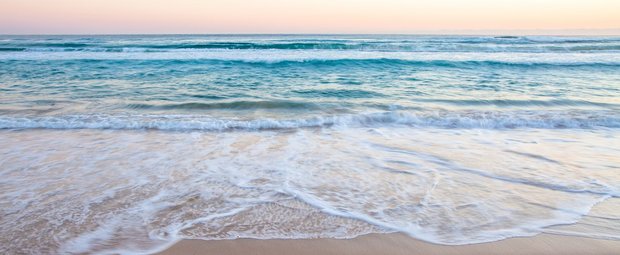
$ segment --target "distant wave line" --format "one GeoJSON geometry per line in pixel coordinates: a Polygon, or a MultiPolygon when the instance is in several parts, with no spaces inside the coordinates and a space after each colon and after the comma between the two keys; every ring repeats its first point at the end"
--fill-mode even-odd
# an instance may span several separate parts
{"type": "Polygon", "coordinates": [[[467,67],[485,66],[530,67],[620,67],[620,54],[573,54],[561,57],[557,55],[531,54],[513,57],[493,54],[486,55],[482,54],[459,55],[449,54],[436,54],[428,52],[417,54],[407,54],[403,53],[391,54],[326,54],[326,52],[305,52],[298,54],[273,54],[258,51],[256,52],[240,52],[231,54],[226,52],[176,53],[167,52],[163,53],[91,53],[77,52],[31,53],[21,52],[0,54],[0,62],[25,61],[115,61],[119,63],[135,61],[174,64],[219,64],[224,63],[270,65],[278,64],[283,65],[296,65],[300,64],[313,65],[385,65],[467,67]]]}

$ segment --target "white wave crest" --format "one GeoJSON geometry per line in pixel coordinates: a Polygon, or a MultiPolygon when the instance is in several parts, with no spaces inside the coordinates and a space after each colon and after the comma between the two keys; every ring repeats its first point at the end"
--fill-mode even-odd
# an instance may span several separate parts
{"type": "Polygon", "coordinates": [[[568,64],[572,65],[587,64],[596,64],[615,65],[620,64],[620,55],[613,53],[529,53],[507,52],[463,52],[456,54],[452,52],[392,52],[370,51],[344,51],[322,50],[264,50],[246,49],[238,50],[215,49],[213,50],[166,52],[79,52],[75,51],[65,52],[8,52],[0,54],[0,60],[214,60],[275,63],[289,61],[295,61],[299,62],[308,61],[359,60],[388,59],[410,61],[486,61],[519,64],[568,64]]]}
{"type": "Polygon", "coordinates": [[[260,119],[246,120],[213,118],[207,116],[185,115],[107,115],[103,114],[83,115],[62,115],[54,116],[22,117],[4,116],[0,117],[0,129],[148,129],[181,131],[186,130],[218,131],[241,130],[262,130],[331,127],[369,127],[393,125],[398,126],[475,129],[508,129],[519,128],[564,129],[615,128],[620,128],[620,117],[612,112],[603,111],[589,112],[517,111],[510,112],[492,111],[466,111],[456,112],[444,111],[422,112],[409,112],[389,111],[357,114],[318,116],[296,119],[260,119]]]}

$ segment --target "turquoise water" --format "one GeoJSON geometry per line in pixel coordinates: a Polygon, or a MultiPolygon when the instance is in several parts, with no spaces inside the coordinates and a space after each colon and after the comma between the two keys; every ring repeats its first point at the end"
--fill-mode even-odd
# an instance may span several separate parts
{"type": "Polygon", "coordinates": [[[183,130],[187,129],[286,128],[309,126],[373,124],[398,124],[452,128],[503,128],[526,127],[551,128],[574,127],[619,127],[620,42],[620,38],[523,37],[343,36],[117,36],[5,37],[0,40],[0,82],[2,91],[0,128],[147,128],[183,130]]]}
{"type": "Polygon", "coordinates": [[[427,241],[445,244],[478,243],[545,232],[611,239],[619,238],[620,150],[620,37],[333,35],[121,35],[117,36],[0,36],[0,139],[1,145],[0,193],[2,234],[15,233],[7,252],[148,252],[182,239],[354,237],[361,234],[400,231],[427,241]],[[36,245],[27,248],[29,240],[37,240],[36,245]],[[43,234],[27,229],[44,229],[43,234]]]}

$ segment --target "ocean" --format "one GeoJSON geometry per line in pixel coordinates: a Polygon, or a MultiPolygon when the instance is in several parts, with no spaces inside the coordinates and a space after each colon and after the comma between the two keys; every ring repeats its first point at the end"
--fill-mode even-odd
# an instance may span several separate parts
{"type": "Polygon", "coordinates": [[[352,238],[363,234],[402,232],[424,241],[449,245],[480,243],[543,233],[620,240],[620,37],[356,35],[212,35],[4,36],[0,36],[0,239],[2,254],[99,253],[139,254],[161,250],[182,239],[352,238]]]}

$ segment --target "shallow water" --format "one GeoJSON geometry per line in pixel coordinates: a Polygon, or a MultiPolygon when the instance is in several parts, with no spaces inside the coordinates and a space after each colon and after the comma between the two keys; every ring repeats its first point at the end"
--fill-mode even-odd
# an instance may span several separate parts
{"type": "Polygon", "coordinates": [[[201,239],[353,237],[363,234],[401,231],[426,241],[444,244],[467,244],[548,233],[620,240],[620,38],[579,37],[322,36],[195,36],[1,36],[0,46],[0,233],[3,253],[142,253],[158,250],[184,237],[201,239]]]}

